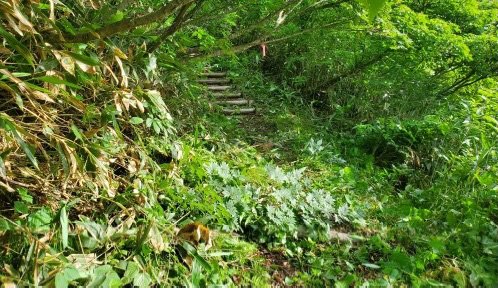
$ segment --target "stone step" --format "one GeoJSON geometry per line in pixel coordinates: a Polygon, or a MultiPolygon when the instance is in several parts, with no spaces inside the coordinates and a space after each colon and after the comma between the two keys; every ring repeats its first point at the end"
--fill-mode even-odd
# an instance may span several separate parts
{"type": "Polygon", "coordinates": [[[201,73],[201,76],[211,78],[217,78],[226,77],[227,75],[227,73],[225,72],[204,72],[206,73],[201,73]]]}
{"type": "Polygon", "coordinates": [[[235,99],[230,99],[218,101],[214,102],[217,104],[226,105],[252,105],[254,101],[250,100],[241,98],[237,98],[235,99]]]}
{"type": "Polygon", "coordinates": [[[224,99],[225,98],[240,98],[242,95],[242,93],[238,92],[213,92],[212,95],[216,98],[224,99]]]}
{"type": "Polygon", "coordinates": [[[252,114],[256,112],[256,108],[245,108],[235,109],[223,108],[223,110],[222,110],[225,115],[239,115],[248,114],[252,114]]]}
{"type": "Polygon", "coordinates": [[[217,85],[213,85],[211,86],[207,86],[207,89],[211,91],[224,91],[228,90],[232,88],[232,86],[223,86],[217,85]]]}
{"type": "Polygon", "coordinates": [[[226,84],[230,83],[230,80],[228,79],[221,78],[219,79],[201,79],[197,80],[198,83],[205,84],[226,84]]]}

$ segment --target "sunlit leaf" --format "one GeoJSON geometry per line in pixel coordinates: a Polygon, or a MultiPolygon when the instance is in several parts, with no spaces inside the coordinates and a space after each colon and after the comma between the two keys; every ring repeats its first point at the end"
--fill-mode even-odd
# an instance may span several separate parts
{"type": "Polygon", "coordinates": [[[114,55],[124,60],[128,60],[128,57],[127,56],[123,51],[116,47],[113,47],[113,49],[114,55]]]}
{"type": "Polygon", "coordinates": [[[29,194],[27,189],[25,188],[19,188],[18,191],[20,197],[22,201],[23,201],[29,204],[33,204],[33,197],[30,195],[29,194]]]}
{"type": "Polygon", "coordinates": [[[130,119],[130,123],[134,125],[138,125],[143,123],[145,121],[142,118],[138,117],[133,117],[130,119]]]}
{"type": "Polygon", "coordinates": [[[145,287],[150,287],[150,285],[152,282],[152,278],[146,273],[138,273],[135,277],[133,281],[133,285],[136,287],[147,288],[145,287]]]}
{"type": "Polygon", "coordinates": [[[4,232],[10,230],[11,227],[10,226],[9,222],[3,218],[0,217],[0,232],[4,232]]]}
{"type": "Polygon", "coordinates": [[[376,17],[385,4],[386,2],[386,0],[359,0],[360,2],[366,9],[367,10],[369,19],[372,20],[376,17]]]}
{"type": "Polygon", "coordinates": [[[127,284],[133,281],[136,277],[139,272],[140,268],[138,264],[134,262],[128,262],[126,268],[123,278],[122,277],[123,284],[127,284]]]}
{"type": "Polygon", "coordinates": [[[379,269],[382,268],[378,265],[370,263],[363,263],[362,265],[369,268],[374,269],[379,269]]]}

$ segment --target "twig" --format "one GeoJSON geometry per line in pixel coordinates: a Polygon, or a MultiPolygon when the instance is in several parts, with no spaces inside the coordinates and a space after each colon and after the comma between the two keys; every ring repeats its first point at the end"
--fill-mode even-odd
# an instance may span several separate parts
{"type": "Polygon", "coordinates": [[[7,190],[7,192],[13,193],[14,191],[15,193],[15,190],[7,184],[0,181],[0,187],[2,187],[7,190]]]}

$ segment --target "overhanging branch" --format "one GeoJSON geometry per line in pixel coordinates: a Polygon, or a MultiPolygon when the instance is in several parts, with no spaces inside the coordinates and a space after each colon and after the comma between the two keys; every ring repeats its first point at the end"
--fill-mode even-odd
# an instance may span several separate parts
{"type": "Polygon", "coordinates": [[[131,19],[124,19],[120,21],[103,27],[97,30],[73,36],[66,36],[66,42],[71,43],[86,43],[86,42],[111,36],[115,34],[133,29],[142,26],[158,22],[167,18],[179,7],[192,3],[195,0],[175,0],[163,6],[159,9],[148,14],[131,19]]]}
{"type": "MultiPolygon", "coordinates": [[[[199,59],[215,57],[231,54],[239,53],[247,50],[251,48],[264,43],[267,44],[285,41],[286,40],[305,34],[315,31],[315,30],[328,29],[338,26],[340,24],[345,23],[349,20],[344,20],[342,21],[334,22],[319,27],[315,27],[307,29],[301,31],[281,38],[266,40],[264,40],[268,38],[268,34],[257,39],[247,43],[235,46],[229,49],[225,50],[217,50],[204,55],[197,55],[189,58],[192,59],[199,59]]],[[[344,31],[366,31],[361,29],[349,29],[347,30],[341,30],[344,31]]]]}
{"type": "Polygon", "coordinates": [[[191,5],[192,5],[192,2],[181,7],[180,11],[179,12],[172,25],[165,29],[154,42],[150,44],[148,49],[147,50],[148,53],[151,53],[155,51],[161,44],[165,39],[173,34],[181,28],[184,21],[186,17],[186,13],[191,5]]]}

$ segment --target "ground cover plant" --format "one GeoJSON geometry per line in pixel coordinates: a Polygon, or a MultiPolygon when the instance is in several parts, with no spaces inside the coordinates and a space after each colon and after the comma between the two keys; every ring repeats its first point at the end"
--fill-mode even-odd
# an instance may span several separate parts
{"type": "Polygon", "coordinates": [[[0,2],[0,257],[0,281],[4,287],[46,286],[53,287],[120,287],[124,286],[255,287],[496,287],[498,283],[498,3],[486,0],[324,0],[219,1],[215,0],[89,0],[67,1],[43,0],[5,0],[0,2]],[[198,80],[206,70],[228,72],[227,77],[256,107],[256,114],[227,116],[198,80]],[[178,232],[188,224],[201,228],[189,234],[178,232]]]}

